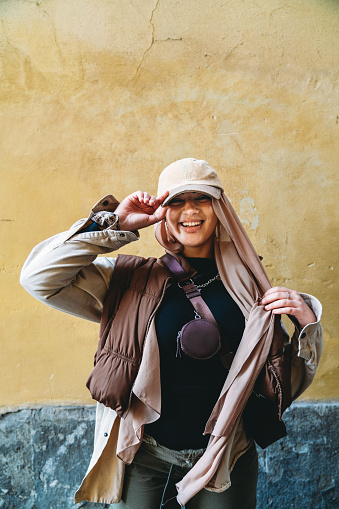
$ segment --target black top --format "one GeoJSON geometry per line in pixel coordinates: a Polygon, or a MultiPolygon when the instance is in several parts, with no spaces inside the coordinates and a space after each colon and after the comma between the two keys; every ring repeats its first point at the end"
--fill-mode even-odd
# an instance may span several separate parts
{"type": "MultiPolygon", "coordinates": [[[[156,314],[155,322],[160,354],[161,391],[162,403],[161,417],[155,422],[145,426],[145,432],[155,438],[158,442],[166,447],[177,450],[206,448],[209,437],[203,435],[205,426],[219,395],[226,378],[227,371],[222,364],[218,354],[207,360],[195,360],[181,352],[181,357],[176,355],[178,333],[184,325],[195,317],[194,309],[182,290],[174,282],[166,291],[162,302],[156,314]]],[[[201,294],[215,317],[223,337],[227,338],[228,343],[234,352],[240,342],[245,325],[243,314],[220,280],[216,280],[200,290],[201,294]]],[[[193,278],[196,285],[204,284],[217,274],[215,259],[197,258],[187,259],[199,274],[193,278]]]]}

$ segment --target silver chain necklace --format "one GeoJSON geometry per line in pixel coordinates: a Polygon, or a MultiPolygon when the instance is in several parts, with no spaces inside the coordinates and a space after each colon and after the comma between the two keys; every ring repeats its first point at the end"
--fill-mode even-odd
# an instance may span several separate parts
{"type": "Polygon", "coordinates": [[[220,275],[218,272],[217,275],[212,278],[205,283],[198,285],[194,285],[199,289],[203,288],[207,286],[208,286],[208,285],[216,280],[220,280],[221,278],[220,279],[220,275]]]}

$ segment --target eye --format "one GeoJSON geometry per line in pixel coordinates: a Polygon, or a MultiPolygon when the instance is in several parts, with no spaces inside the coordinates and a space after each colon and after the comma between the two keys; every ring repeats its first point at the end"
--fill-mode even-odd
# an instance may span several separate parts
{"type": "Polygon", "coordinates": [[[200,203],[209,202],[211,201],[211,197],[207,195],[203,195],[205,194],[201,195],[200,195],[195,198],[195,202],[196,201],[200,203]]]}
{"type": "Polygon", "coordinates": [[[171,207],[182,205],[184,202],[183,198],[175,197],[173,199],[168,202],[168,206],[171,207]]]}

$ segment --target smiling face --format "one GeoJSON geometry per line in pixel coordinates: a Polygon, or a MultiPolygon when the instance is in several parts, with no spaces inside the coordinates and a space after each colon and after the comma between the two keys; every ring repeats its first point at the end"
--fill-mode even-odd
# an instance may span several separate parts
{"type": "Polygon", "coordinates": [[[177,241],[181,243],[184,247],[183,254],[188,257],[204,257],[209,258],[213,257],[213,250],[214,234],[218,219],[212,207],[212,198],[209,196],[200,192],[187,192],[174,197],[168,204],[168,209],[166,213],[166,219],[168,228],[177,241]]]}

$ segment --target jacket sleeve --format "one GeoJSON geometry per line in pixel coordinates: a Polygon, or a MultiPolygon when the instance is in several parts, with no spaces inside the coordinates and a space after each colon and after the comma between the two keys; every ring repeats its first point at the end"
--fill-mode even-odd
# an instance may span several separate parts
{"type": "MultiPolygon", "coordinates": [[[[107,293],[112,276],[115,262],[114,258],[101,257],[97,258],[98,255],[112,252],[129,243],[139,239],[138,232],[122,231],[116,231],[111,228],[98,231],[86,231],[82,233],[77,232],[88,224],[93,214],[93,210],[97,211],[101,207],[97,204],[92,211],[88,219],[80,220],[72,226],[70,230],[54,236],[36,246],[30,254],[21,271],[20,282],[25,289],[34,297],[40,301],[54,308],[91,321],[100,322],[104,299],[107,293]]],[[[106,203],[108,197],[100,201],[106,203]]]]}
{"type": "Polygon", "coordinates": [[[293,400],[297,399],[311,384],[314,378],[319,362],[322,351],[323,343],[323,332],[320,322],[322,311],[321,303],[314,297],[308,294],[300,293],[302,297],[315,314],[317,321],[307,325],[302,329],[296,328],[291,340],[292,346],[291,373],[292,391],[292,396],[293,400]]]}

